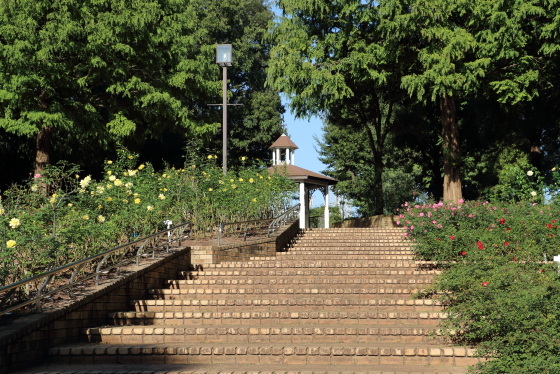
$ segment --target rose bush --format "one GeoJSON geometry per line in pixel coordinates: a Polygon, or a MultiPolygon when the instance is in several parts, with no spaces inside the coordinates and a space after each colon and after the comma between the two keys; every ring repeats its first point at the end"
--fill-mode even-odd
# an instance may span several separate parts
{"type": "Polygon", "coordinates": [[[0,195],[0,285],[4,285],[103,251],[166,228],[164,221],[170,220],[175,224],[192,221],[195,236],[213,235],[221,222],[240,221],[267,218],[277,214],[290,204],[294,189],[293,183],[279,174],[270,175],[264,166],[230,170],[225,177],[214,156],[209,159],[191,161],[181,169],[170,168],[161,172],[155,172],[150,164],[138,164],[136,156],[121,151],[117,160],[109,160],[105,162],[103,178],[96,180],[87,175],[81,175],[78,166],[63,163],[47,168],[44,175],[35,175],[27,186],[14,186],[0,195]]]}
{"type": "Polygon", "coordinates": [[[470,369],[474,373],[560,373],[560,288],[559,271],[557,265],[551,262],[553,256],[560,254],[560,207],[554,198],[545,205],[536,201],[527,188],[527,200],[514,202],[461,202],[457,204],[434,203],[424,204],[405,203],[400,209],[399,224],[406,229],[406,235],[414,244],[414,249],[419,259],[433,261],[444,271],[432,287],[420,294],[444,299],[449,317],[442,328],[458,343],[476,346],[481,356],[491,355],[493,359],[470,369]]]}

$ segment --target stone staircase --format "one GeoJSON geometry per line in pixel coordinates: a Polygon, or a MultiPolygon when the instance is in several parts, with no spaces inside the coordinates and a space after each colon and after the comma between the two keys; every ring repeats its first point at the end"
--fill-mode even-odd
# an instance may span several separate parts
{"type": "Polygon", "coordinates": [[[25,373],[285,373],[465,373],[468,366],[478,362],[473,350],[449,345],[437,334],[439,322],[446,317],[439,300],[411,298],[415,291],[426,287],[438,271],[417,266],[399,228],[346,228],[341,229],[311,229],[303,231],[291,247],[273,257],[255,257],[247,262],[227,262],[205,266],[203,270],[181,271],[177,280],[168,280],[164,288],[149,290],[150,299],[132,301],[130,311],[112,313],[107,316],[108,326],[89,328],[83,332],[89,343],[50,349],[51,364],[25,373]]]}

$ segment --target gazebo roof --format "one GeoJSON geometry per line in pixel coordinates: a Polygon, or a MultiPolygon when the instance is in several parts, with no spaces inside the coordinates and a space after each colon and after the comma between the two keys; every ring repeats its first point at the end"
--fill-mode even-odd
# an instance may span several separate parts
{"type": "Polygon", "coordinates": [[[283,175],[285,174],[286,177],[297,182],[302,182],[307,183],[313,185],[317,185],[317,187],[330,185],[334,185],[339,181],[335,179],[294,165],[279,164],[268,168],[268,172],[271,174],[277,173],[283,175]]]}
{"type": "Polygon", "coordinates": [[[283,148],[298,149],[298,148],[296,144],[292,142],[290,138],[284,134],[283,134],[268,148],[270,149],[283,148]]]}

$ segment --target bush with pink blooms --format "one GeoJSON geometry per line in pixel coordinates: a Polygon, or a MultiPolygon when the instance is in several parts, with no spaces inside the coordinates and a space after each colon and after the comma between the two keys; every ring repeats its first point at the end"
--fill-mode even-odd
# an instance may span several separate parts
{"type": "Polygon", "coordinates": [[[560,284],[558,268],[552,261],[553,256],[560,254],[560,207],[552,202],[548,206],[529,201],[515,203],[463,202],[456,204],[439,203],[418,205],[406,203],[399,210],[399,224],[406,229],[406,234],[415,244],[414,248],[419,259],[433,261],[444,271],[432,288],[422,294],[445,299],[449,316],[443,327],[456,342],[476,346],[482,356],[490,355],[494,358],[470,369],[474,373],[560,373],[560,284]]]}

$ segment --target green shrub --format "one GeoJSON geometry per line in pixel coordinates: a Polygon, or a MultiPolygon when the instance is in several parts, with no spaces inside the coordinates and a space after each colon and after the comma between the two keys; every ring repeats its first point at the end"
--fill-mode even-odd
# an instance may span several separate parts
{"type": "Polygon", "coordinates": [[[132,239],[148,235],[166,228],[164,221],[171,220],[174,225],[188,221],[193,223],[195,237],[201,237],[215,234],[221,222],[241,221],[266,218],[276,215],[290,203],[294,188],[293,183],[280,174],[269,175],[265,167],[244,167],[237,170],[231,170],[224,176],[215,156],[193,162],[181,169],[167,169],[160,173],[154,171],[150,164],[138,164],[135,156],[121,151],[118,160],[105,162],[105,171],[102,179],[94,180],[88,176],[80,175],[77,167],[64,163],[49,167],[43,175],[34,177],[27,186],[15,186],[4,193],[0,203],[0,285],[5,285],[103,251],[128,242],[132,239]]]}
{"type": "Polygon", "coordinates": [[[560,284],[558,268],[551,261],[554,255],[560,254],[560,210],[553,200],[549,205],[540,204],[531,199],[515,203],[463,202],[459,204],[447,204],[403,205],[399,212],[400,224],[407,229],[406,235],[414,242],[415,251],[420,259],[437,261],[444,271],[435,284],[423,294],[441,298],[446,300],[449,317],[442,328],[458,343],[476,346],[481,356],[491,355],[493,359],[470,369],[474,373],[560,373],[560,284]]]}

